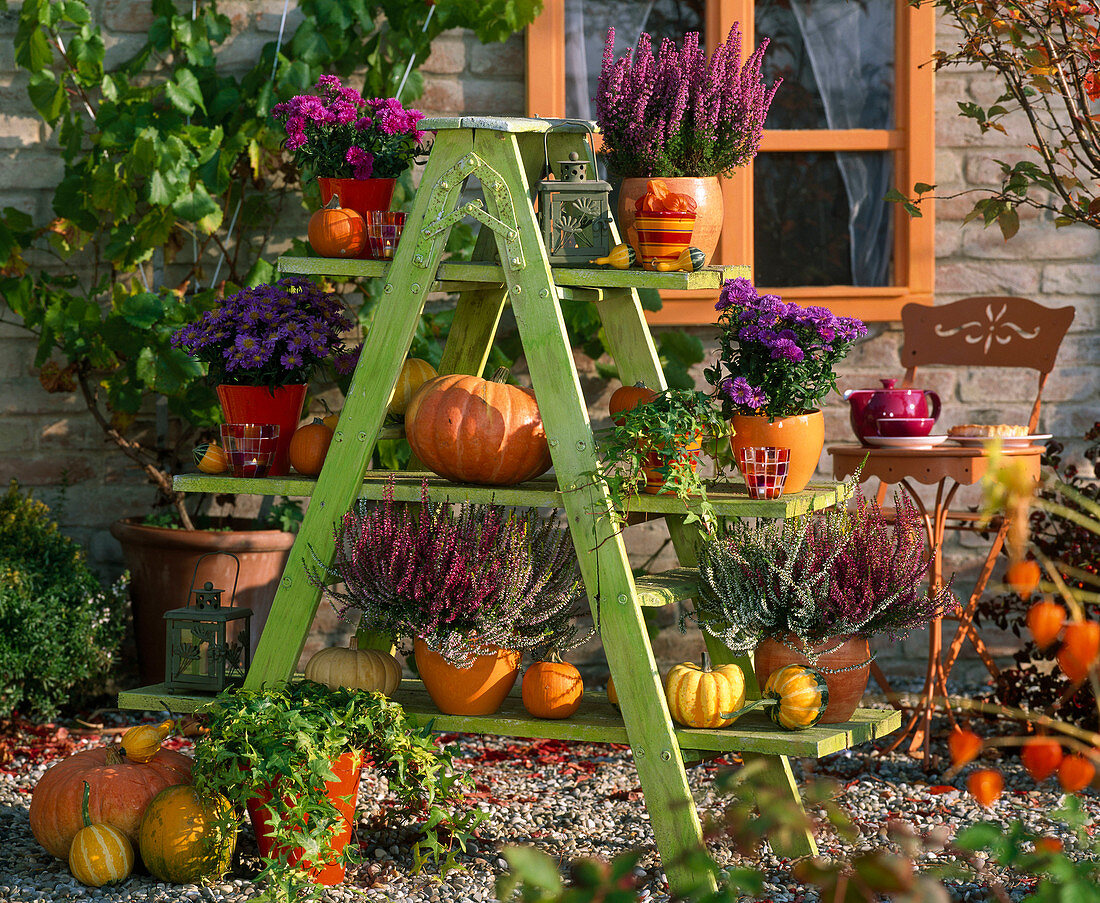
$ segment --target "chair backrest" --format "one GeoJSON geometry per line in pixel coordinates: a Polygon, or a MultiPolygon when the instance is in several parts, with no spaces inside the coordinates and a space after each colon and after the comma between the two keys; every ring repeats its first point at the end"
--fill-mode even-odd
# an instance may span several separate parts
{"type": "Polygon", "coordinates": [[[1076,314],[1074,307],[1048,308],[1021,297],[980,296],[966,298],[949,304],[934,306],[911,303],[904,306],[901,314],[904,336],[900,357],[906,370],[905,383],[912,384],[916,366],[932,364],[968,367],[983,366],[1021,367],[1039,371],[1038,390],[1033,405],[1028,429],[1034,434],[1038,425],[1041,396],[1047,377],[1054,366],[1061,343],[1076,314]]]}

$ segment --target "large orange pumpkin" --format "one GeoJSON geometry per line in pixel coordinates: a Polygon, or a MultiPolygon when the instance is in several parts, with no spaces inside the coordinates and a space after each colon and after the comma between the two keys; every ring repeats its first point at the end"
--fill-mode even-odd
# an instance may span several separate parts
{"type": "Polygon", "coordinates": [[[55,857],[67,860],[73,839],[84,824],[81,809],[84,781],[90,785],[90,819],[95,824],[108,824],[119,828],[136,848],[140,823],[148,802],[164,788],[190,782],[192,759],[177,752],[162,749],[147,763],[128,762],[113,748],[101,747],[76,753],[47,769],[33,791],[30,808],[30,823],[35,839],[55,857]]]}
{"type": "Polygon", "coordinates": [[[431,471],[451,481],[491,485],[512,485],[529,480],[545,472],[551,463],[548,443],[537,403],[532,390],[504,384],[508,372],[502,368],[489,380],[462,374],[441,376],[426,382],[413,397],[406,411],[406,437],[414,453],[431,471]]]}

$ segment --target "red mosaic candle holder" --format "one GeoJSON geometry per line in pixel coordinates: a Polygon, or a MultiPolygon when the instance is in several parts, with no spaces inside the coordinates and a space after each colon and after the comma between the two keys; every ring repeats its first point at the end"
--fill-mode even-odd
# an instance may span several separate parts
{"type": "Polygon", "coordinates": [[[745,481],[749,496],[754,499],[775,499],[781,496],[788,472],[790,460],[790,447],[754,446],[737,449],[737,463],[745,481]]]}
{"type": "Polygon", "coordinates": [[[221,426],[222,445],[226,455],[231,475],[238,477],[263,477],[267,475],[275,457],[280,428],[277,424],[228,423],[221,426]]]}

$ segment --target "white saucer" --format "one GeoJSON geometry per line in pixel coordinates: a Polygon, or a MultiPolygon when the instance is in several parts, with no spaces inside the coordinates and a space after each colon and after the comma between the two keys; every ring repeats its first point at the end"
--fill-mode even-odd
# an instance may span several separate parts
{"type": "Polygon", "coordinates": [[[945,435],[931,435],[920,437],[891,437],[865,436],[864,440],[870,445],[879,447],[905,449],[928,449],[943,443],[949,438],[945,435]]]}
{"type": "Polygon", "coordinates": [[[982,447],[989,442],[998,441],[1006,448],[1013,448],[1026,447],[1051,438],[1053,434],[1038,434],[1034,435],[1010,437],[950,437],[951,441],[959,443],[962,447],[982,447]]]}

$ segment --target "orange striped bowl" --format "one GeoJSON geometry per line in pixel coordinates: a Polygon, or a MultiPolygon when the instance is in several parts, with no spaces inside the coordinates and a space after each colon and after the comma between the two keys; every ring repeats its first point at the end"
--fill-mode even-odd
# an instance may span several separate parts
{"type": "Polygon", "coordinates": [[[671,212],[638,213],[635,222],[643,265],[651,269],[657,261],[675,262],[682,251],[690,245],[696,217],[695,213],[687,214],[671,212]]]}

